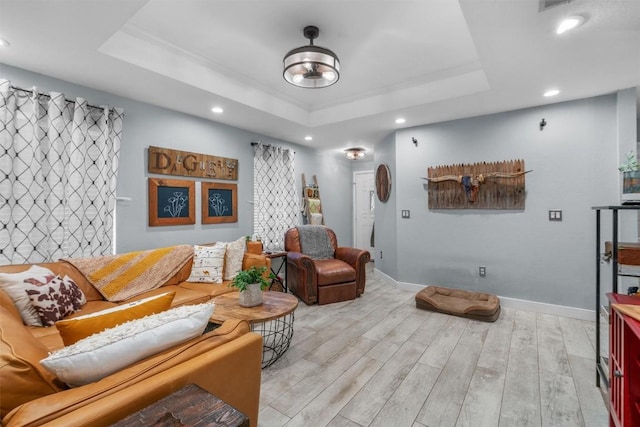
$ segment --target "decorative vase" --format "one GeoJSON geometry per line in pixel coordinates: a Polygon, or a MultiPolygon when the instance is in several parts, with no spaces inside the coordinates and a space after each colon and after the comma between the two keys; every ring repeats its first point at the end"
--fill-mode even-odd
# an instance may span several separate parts
{"type": "Polygon", "coordinates": [[[245,307],[251,307],[259,305],[263,303],[263,292],[260,283],[255,283],[247,285],[247,289],[239,292],[239,302],[240,306],[245,307]]]}
{"type": "Polygon", "coordinates": [[[627,171],[623,173],[623,193],[640,193],[640,171],[627,171]]]}

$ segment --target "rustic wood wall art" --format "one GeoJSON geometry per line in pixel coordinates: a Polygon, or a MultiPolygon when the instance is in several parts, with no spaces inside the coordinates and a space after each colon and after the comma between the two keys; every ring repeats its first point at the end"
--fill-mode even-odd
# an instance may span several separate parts
{"type": "Polygon", "coordinates": [[[191,224],[195,224],[195,182],[187,180],[164,179],[148,178],[149,204],[149,226],[187,225],[191,224]]]}
{"type": "Polygon", "coordinates": [[[150,146],[148,150],[148,173],[190,177],[211,178],[223,180],[238,180],[238,160],[234,159],[170,149],[150,146]]]}
{"type": "Polygon", "coordinates": [[[513,160],[500,162],[465,164],[429,167],[427,173],[428,189],[428,203],[429,209],[490,209],[523,210],[525,205],[525,174],[529,172],[525,170],[524,160],[513,160]]]}
{"type": "Polygon", "coordinates": [[[208,182],[201,182],[202,224],[211,224],[237,222],[238,218],[237,201],[237,184],[232,184],[208,182]]]}
{"type": "Polygon", "coordinates": [[[380,164],[377,169],[375,178],[376,188],[376,193],[380,201],[384,203],[388,200],[391,190],[391,174],[389,169],[386,164],[380,164]]]}

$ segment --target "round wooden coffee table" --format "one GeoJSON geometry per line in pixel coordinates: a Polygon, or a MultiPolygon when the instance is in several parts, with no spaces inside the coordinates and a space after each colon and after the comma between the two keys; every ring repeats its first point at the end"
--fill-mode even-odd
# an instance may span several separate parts
{"type": "Polygon", "coordinates": [[[293,334],[294,312],[298,305],[298,300],[295,296],[281,292],[267,291],[263,293],[263,304],[253,307],[240,307],[238,300],[239,291],[232,291],[214,298],[215,307],[210,321],[220,324],[229,319],[237,319],[246,320],[250,323],[252,331],[262,334],[263,340],[262,368],[269,366],[285,353],[289,347],[293,334]]]}

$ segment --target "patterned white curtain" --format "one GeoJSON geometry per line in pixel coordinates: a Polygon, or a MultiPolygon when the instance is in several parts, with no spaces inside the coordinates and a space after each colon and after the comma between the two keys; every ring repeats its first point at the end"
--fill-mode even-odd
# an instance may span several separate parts
{"type": "Polygon", "coordinates": [[[284,250],[284,235],[286,230],[298,224],[298,199],[296,195],[294,161],[295,153],[291,150],[269,145],[259,144],[254,145],[254,233],[261,237],[265,250],[272,251],[284,250]]]}
{"type": "Polygon", "coordinates": [[[116,183],[124,110],[92,107],[81,97],[72,102],[66,100],[63,94],[55,92],[45,95],[12,87],[10,81],[0,79],[0,265],[54,261],[62,257],[84,257],[110,254],[112,250],[116,183]]]}

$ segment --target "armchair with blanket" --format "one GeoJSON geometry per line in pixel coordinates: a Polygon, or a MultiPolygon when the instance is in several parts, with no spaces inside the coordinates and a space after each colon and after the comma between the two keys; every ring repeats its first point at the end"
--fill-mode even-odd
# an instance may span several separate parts
{"type": "Polygon", "coordinates": [[[355,299],[364,293],[366,278],[366,265],[370,260],[370,252],[361,249],[338,246],[335,232],[328,227],[317,225],[304,225],[289,229],[285,234],[285,248],[287,252],[287,278],[289,289],[308,305],[318,303],[319,305],[355,299]]]}

